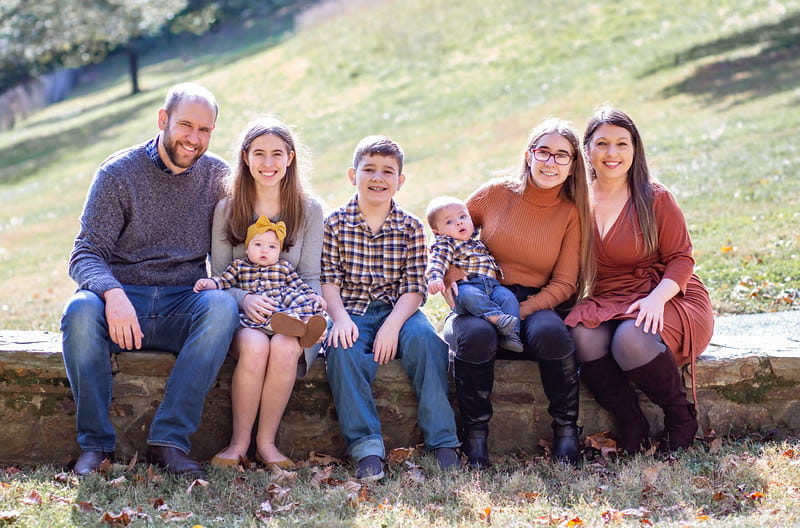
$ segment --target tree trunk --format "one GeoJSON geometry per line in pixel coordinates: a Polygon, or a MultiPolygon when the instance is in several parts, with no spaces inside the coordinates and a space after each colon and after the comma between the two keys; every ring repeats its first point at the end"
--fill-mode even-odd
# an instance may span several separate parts
{"type": "Polygon", "coordinates": [[[127,48],[129,60],[129,67],[131,79],[131,89],[132,87],[131,95],[134,95],[140,92],[138,80],[138,54],[134,44],[130,44],[127,48]]]}

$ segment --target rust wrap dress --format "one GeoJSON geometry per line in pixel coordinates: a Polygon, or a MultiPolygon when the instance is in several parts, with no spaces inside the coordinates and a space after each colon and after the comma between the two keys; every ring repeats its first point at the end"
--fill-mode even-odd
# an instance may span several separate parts
{"type": "Polygon", "coordinates": [[[566,324],[571,327],[581,324],[588,328],[595,328],[604,322],[612,320],[636,319],[637,313],[624,313],[632,303],[647,296],[665,276],[677,283],[681,290],[664,305],[664,328],[659,334],[674,356],[678,366],[694,361],[703,351],[710,341],[714,327],[713,312],[708,291],[694,272],[692,246],[684,216],[671,193],[660,184],[652,184],[653,204],[658,233],[658,252],[648,256],[643,253],[644,243],[635,208],[630,198],[604,238],[601,238],[595,222],[595,242],[594,251],[597,267],[596,281],[592,295],[573,308],[566,318],[566,324]]]}

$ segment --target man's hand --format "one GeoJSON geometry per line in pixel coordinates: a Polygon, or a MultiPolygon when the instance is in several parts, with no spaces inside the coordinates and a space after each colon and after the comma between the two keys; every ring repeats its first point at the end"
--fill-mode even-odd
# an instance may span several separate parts
{"type": "Polygon", "coordinates": [[[335,320],[328,334],[327,341],[327,346],[339,347],[346,349],[352,347],[357,340],[359,335],[358,327],[349,316],[339,320],[335,320]]]}
{"type": "Polygon", "coordinates": [[[113,288],[104,292],[103,297],[105,301],[105,313],[110,339],[121,348],[125,350],[141,349],[143,335],[135,309],[122,288],[113,288]]]}
{"type": "Polygon", "coordinates": [[[455,306],[455,299],[458,295],[458,287],[455,281],[451,283],[450,287],[446,289],[441,292],[446,302],[452,310],[455,306]]]}
{"type": "Polygon", "coordinates": [[[428,295],[434,295],[445,291],[445,285],[443,279],[435,279],[428,282],[428,295]]]}
{"type": "Polygon", "coordinates": [[[242,303],[245,315],[252,321],[258,324],[264,324],[269,316],[270,317],[277,307],[276,303],[270,298],[261,294],[248,293],[244,298],[242,303]]]}

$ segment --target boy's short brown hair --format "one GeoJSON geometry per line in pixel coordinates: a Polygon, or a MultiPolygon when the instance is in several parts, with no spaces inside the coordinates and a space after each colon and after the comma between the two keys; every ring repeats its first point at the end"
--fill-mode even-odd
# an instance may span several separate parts
{"type": "Polygon", "coordinates": [[[394,157],[398,163],[398,173],[402,173],[403,166],[404,152],[398,143],[385,136],[379,135],[364,136],[355,147],[353,158],[353,168],[357,169],[359,163],[363,156],[368,155],[378,155],[394,157]]]}
{"type": "Polygon", "coordinates": [[[461,200],[455,197],[449,196],[439,196],[430,201],[426,210],[426,219],[432,230],[436,230],[435,221],[436,223],[436,218],[440,211],[449,206],[456,205],[466,207],[465,203],[461,200]]]}

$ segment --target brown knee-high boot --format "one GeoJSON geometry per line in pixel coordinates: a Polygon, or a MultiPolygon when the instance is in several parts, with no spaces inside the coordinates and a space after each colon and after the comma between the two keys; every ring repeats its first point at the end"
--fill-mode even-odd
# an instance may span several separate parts
{"type": "Polygon", "coordinates": [[[650,400],[657,404],[664,412],[664,439],[658,448],[660,452],[671,452],[681,448],[688,448],[692,443],[698,428],[698,424],[694,405],[688,402],[679,371],[672,353],[668,348],[649,363],[626,372],[626,373],[650,400]]]}
{"type": "Polygon", "coordinates": [[[649,424],[639,405],[638,396],[632,388],[628,379],[610,353],[601,358],[583,363],[580,368],[582,381],[591,392],[600,406],[607,410],[614,416],[621,434],[618,445],[623,451],[630,455],[637,453],[643,445],[649,448],[649,424]]]}

